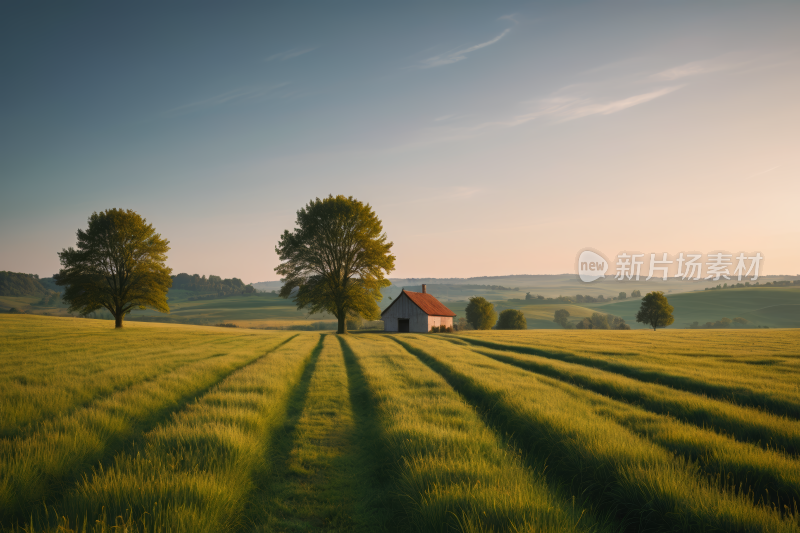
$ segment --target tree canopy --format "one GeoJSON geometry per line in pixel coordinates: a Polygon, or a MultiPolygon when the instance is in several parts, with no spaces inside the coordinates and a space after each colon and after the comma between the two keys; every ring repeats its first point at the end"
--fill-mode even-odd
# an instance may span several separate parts
{"type": "Polygon", "coordinates": [[[245,285],[241,279],[237,278],[223,279],[219,276],[214,275],[202,276],[198,274],[190,275],[186,273],[180,273],[172,278],[172,289],[177,289],[198,292],[214,292],[221,296],[237,294],[254,294],[256,291],[252,285],[245,285]]]}
{"type": "Polygon", "coordinates": [[[655,331],[658,326],[662,328],[668,326],[674,322],[674,318],[672,314],[674,307],[669,304],[667,299],[663,292],[655,291],[647,294],[642,300],[641,306],[636,316],[636,321],[651,326],[655,331]]]}
{"type": "Polygon", "coordinates": [[[0,271],[0,296],[36,296],[48,292],[46,287],[42,284],[37,275],[4,271],[0,271]]]}
{"type": "Polygon", "coordinates": [[[493,304],[489,302],[483,297],[471,297],[466,308],[466,318],[468,323],[476,330],[484,330],[491,329],[497,321],[497,313],[495,312],[493,304]]]}
{"type": "Polygon", "coordinates": [[[69,305],[71,310],[85,315],[104,307],[115,317],[115,327],[122,328],[124,316],[136,308],[143,309],[148,308],[163,312],[169,312],[166,294],[171,285],[171,269],[165,266],[169,242],[156,233],[152,225],[132,210],[111,209],[98,213],[93,213],[89,218],[87,231],[77,230],[77,250],[71,247],[58,253],[62,268],[54,278],[57,285],[66,287],[63,298],[69,305]]]}
{"type": "Polygon", "coordinates": [[[285,279],[279,295],[285,298],[293,297],[298,309],[304,309],[311,313],[328,312],[338,319],[338,334],[347,333],[347,318],[359,316],[366,319],[379,319],[380,313],[377,302],[381,300],[381,289],[392,284],[383,276],[394,270],[395,256],[391,254],[392,242],[388,242],[381,223],[369,204],[365,204],[351,197],[332,196],[313,200],[297,212],[296,227],[294,231],[285,230],[275,250],[283,262],[274,270],[285,279]]]}
{"type": "Polygon", "coordinates": [[[554,322],[558,324],[564,328],[568,328],[568,319],[570,315],[569,311],[565,309],[560,309],[555,311],[554,316],[554,322]]]}
{"type": "Polygon", "coordinates": [[[518,330],[527,329],[527,324],[524,315],[521,311],[513,309],[508,309],[500,312],[496,330],[518,330]]]}

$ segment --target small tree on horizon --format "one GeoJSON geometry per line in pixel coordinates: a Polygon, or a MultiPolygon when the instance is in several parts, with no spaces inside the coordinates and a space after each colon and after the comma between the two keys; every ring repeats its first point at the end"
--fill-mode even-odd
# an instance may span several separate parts
{"type": "Polygon", "coordinates": [[[513,309],[508,309],[501,312],[497,324],[496,329],[501,330],[520,330],[527,329],[527,323],[523,313],[521,311],[513,309]]]}
{"type": "Polygon", "coordinates": [[[471,297],[466,308],[466,315],[467,321],[475,330],[487,330],[492,328],[497,321],[497,315],[492,304],[482,297],[471,297]]]}
{"type": "Polygon", "coordinates": [[[659,327],[663,328],[671,325],[674,321],[672,314],[674,307],[670,305],[665,295],[660,291],[654,291],[646,295],[642,300],[640,309],[636,316],[636,321],[650,326],[655,330],[659,327]]]}
{"type": "Polygon", "coordinates": [[[172,284],[171,269],[165,266],[169,242],[161,237],[147,221],[132,210],[110,209],[99,213],[93,213],[89,218],[87,231],[78,230],[77,250],[71,247],[58,253],[62,268],[54,277],[56,285],[65,287],[63,300],[68,303],[70,311],[86,315],[102,308],[107,309],[115,319],[115,328],[122,328],[124,317],[134,309],[151,309],[168,314],[167,293],[172,284]]]}
{"type": "Polygon", "coordinates": [[[565,309],[560,309],[555,311],[554,316],[554,322],[558,324],[564,328],[568,328],[568,319],[570,315],[569,311],[565,309]]]}

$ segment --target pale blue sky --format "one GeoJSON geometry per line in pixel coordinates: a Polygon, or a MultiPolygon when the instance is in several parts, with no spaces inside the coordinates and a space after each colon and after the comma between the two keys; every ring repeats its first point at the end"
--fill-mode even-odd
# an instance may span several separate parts
{"type": "Polygon", "coordinates": [[[294,212],[312,198],[335,194],[351,195],[374,206],[396,248],[398,277],[444,277],[571,272],[577,251],[589,246],[604,252],[762,251],[767,274],[800,274],[800,178],[800,3],[724,2],[372,3],[183,3],[6,2],[0,22],[0,269],[51,275],[58,270],[57,252],[70,245],[92,211],[115,207],[135,209],[172,242],[169,264],[177,272],[238,276],[248,282],[276,279],[274,246],[283,230],[293,227],[294,212]]]}

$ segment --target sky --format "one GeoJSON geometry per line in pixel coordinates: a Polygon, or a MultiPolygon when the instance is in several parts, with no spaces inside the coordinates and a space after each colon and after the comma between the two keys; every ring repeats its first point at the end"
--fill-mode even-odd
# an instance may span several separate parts
{"type": "Polygon", "coordinates": [[[800,2],[284,2],[10,2],[3,3],[0,21],[0,269],[50,276],[59,270],[58,252],[73,245],[92,212],[113,208],[134,209],[171,242],[168,263],[173,271],[242,278],[247,283],[277,279],[275,247],[283,231],[294,228],[296,212],[313,198],[342,194],[370,204],[382,221],[397,260],[392,277],[463,277],[574,272],[577,253],[589,247],[611,257],[624,250],[675,254],[686,251],[762,253],[764,274],[800,274],[800,2]]]}

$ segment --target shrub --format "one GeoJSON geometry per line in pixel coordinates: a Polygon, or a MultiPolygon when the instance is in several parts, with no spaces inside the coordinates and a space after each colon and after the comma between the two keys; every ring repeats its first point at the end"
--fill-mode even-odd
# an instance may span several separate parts
{"type": "Polygon", "coordinates": [[[607,318],[605,314],[595,312],[592,315],[591,320],[593,329],[609,329],[609,324],[607,318]]]}
{"type": "Polygon", "coordinates": [[[507,309],[500,313],[496,328],[500,330],[518,330],[527,329],[527,324],[524,315],[521,311],[513,309],[507,309]]]}
{"type": "Polygon", "coordinates": [[[487,330],[492,328],[495,324],[497,320],[497,314],[494,310],[494,306],[483,297],[473,297],[469,299],[469,303],[466,309],[466,314],[467,320],[475,329],[482,330],[487,330]]]}

